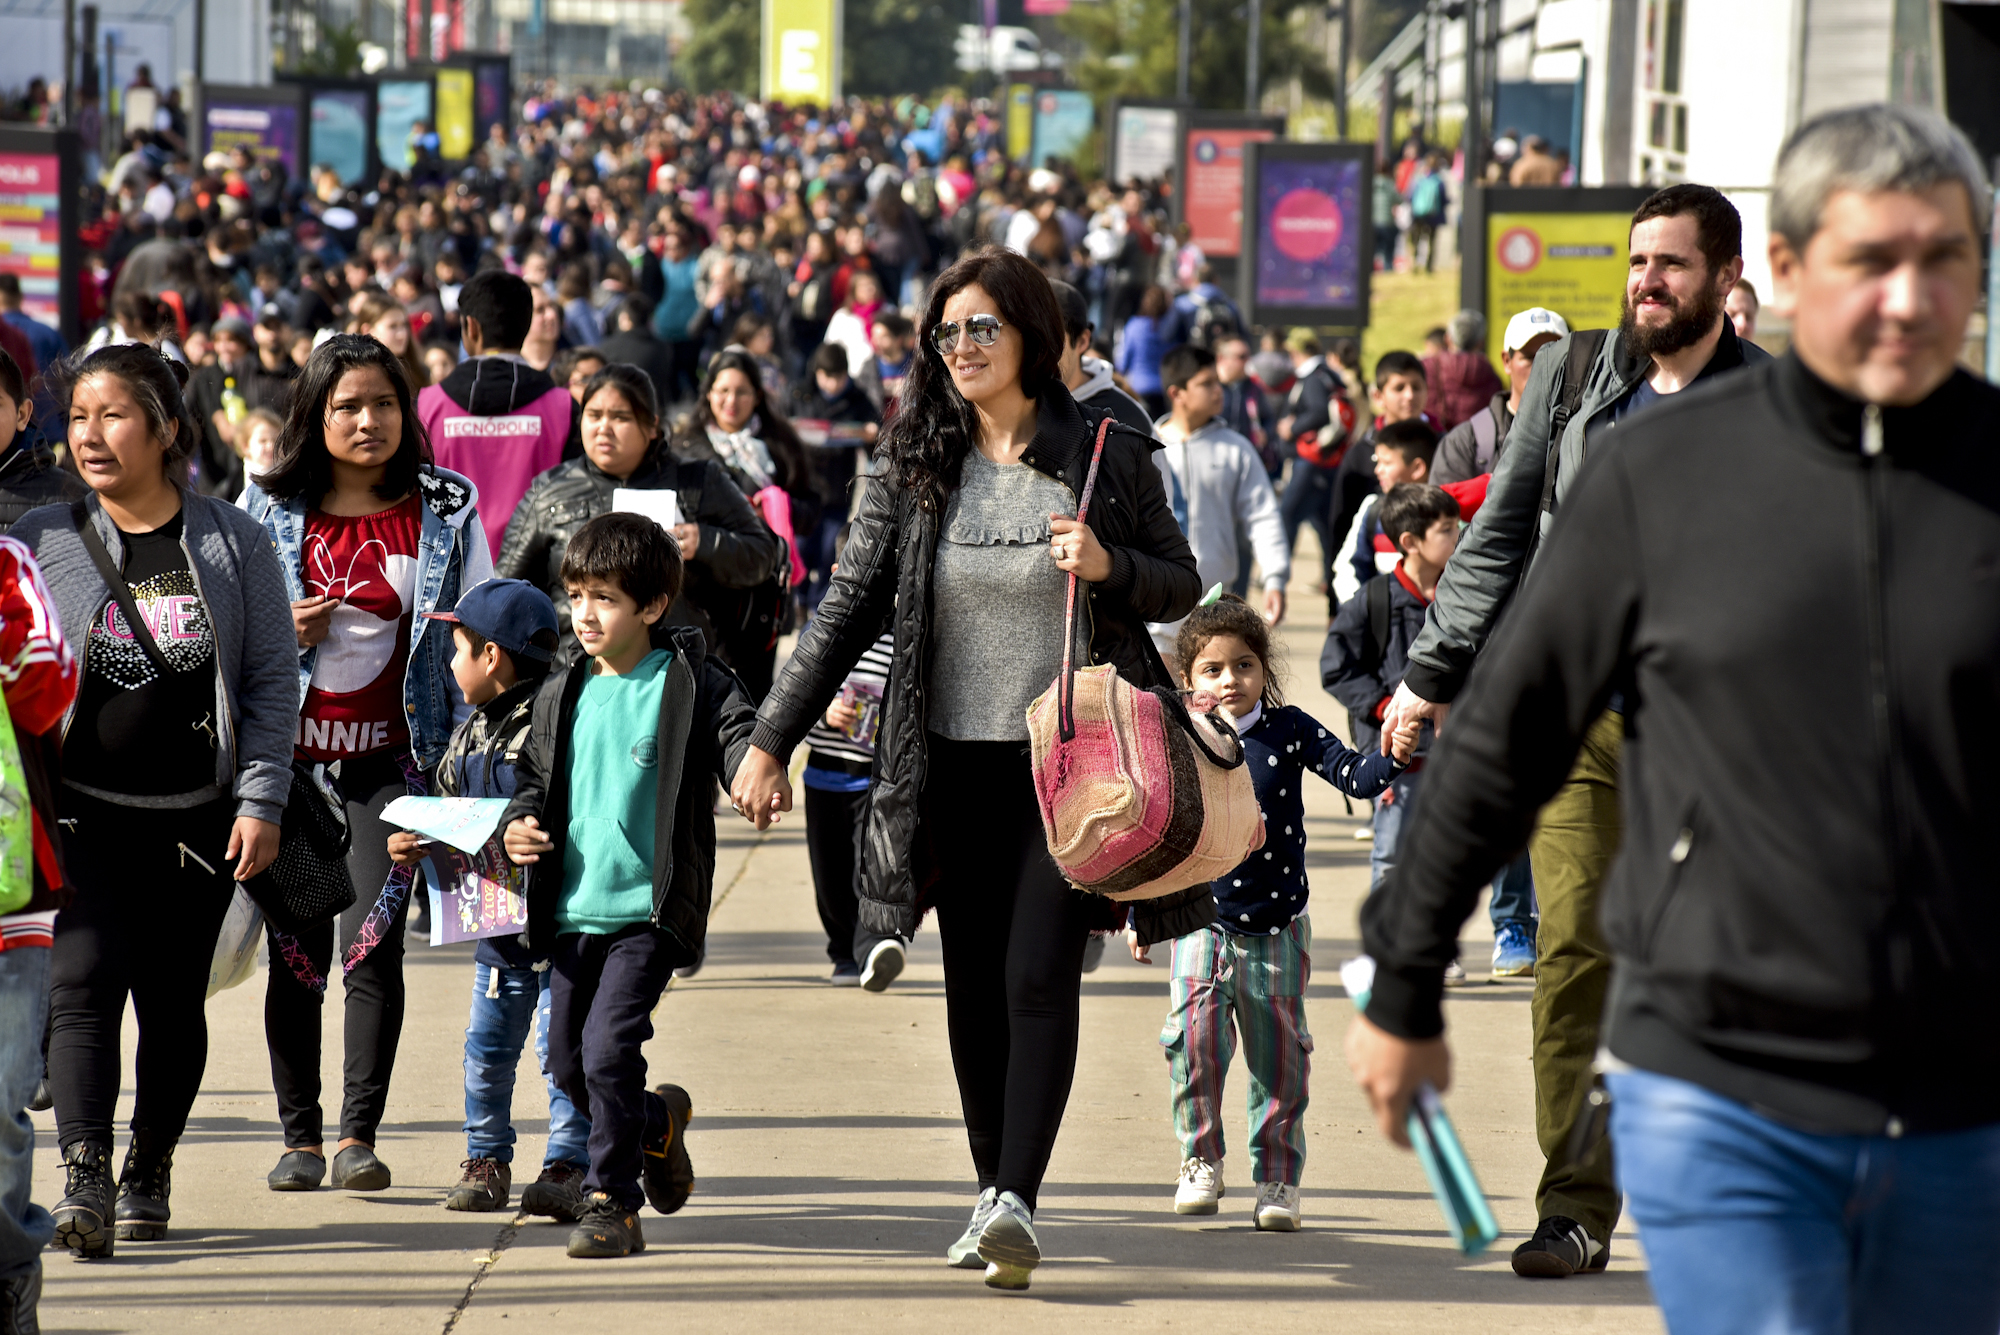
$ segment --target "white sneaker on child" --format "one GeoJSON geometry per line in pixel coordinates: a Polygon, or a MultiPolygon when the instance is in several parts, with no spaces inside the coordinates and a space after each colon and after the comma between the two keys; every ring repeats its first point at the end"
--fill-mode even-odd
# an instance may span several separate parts
{"type": "Polygon", "coordinates": [[[1261,1231],[1298,1231],[1301,1219],[1299,1189],[1295,1186],[1278,1182],[1266,1182],[1258,1184],[1258,1194],[1254,1212],[1255,1227],[1261,1231]]]}
{"type": "Polygon", "coordinates": [[[1176,1213],[1182,1215],[1212,1215],[1218,1212],[1218,1201],[1225,1194],[1220,1163],[1213,1163],[1199,1157],[1190,1156],[1182,1165],[1177,1184],[1174,1207],[1176,1213]]]}

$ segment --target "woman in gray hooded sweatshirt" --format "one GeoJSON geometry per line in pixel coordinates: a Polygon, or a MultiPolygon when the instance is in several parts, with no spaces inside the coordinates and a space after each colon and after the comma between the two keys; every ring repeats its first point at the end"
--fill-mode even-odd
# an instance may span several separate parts
{"type": "Polygon", "coordinates": [[[283,575],[265,532],[247,514],[190,488],[188,462],[201,437],[181,393],[187,370],[144,344],[103,347],[61,371],[69,452],[91,492],[82,499],[29,511],[11,534],[34,549],[67,637],[82,658],[78,697],[62,728],[62,784],[57,796],[63,860],[73,898],[57,916],[52,964],[49,1079],[68,1182],[55,1213],[57,1241],[80,1257],[110,1256],[116,1240],[154,1240],[166,1235],[171,1161],[203,1074],[208,1047],[204,1008],[210,961],[235,885],[267,867],[277,853],[299,702],[296,657],[283,575]],[[128,996],[140,1022],[131,1144],[114,1192],[110,1169],[114,1111],[120,1090],[120,1030],[128,996]]]}

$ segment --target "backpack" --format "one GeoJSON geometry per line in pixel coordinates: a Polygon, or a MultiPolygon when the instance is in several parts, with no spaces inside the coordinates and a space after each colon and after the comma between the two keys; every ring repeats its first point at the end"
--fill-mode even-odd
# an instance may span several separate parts
{"type": "MultiPolygon", "coordinates": [[[[1366,616],[1361,663],[1367,671],[1376,671],[1385,661],[1391,626],[1394,575],[1379,574],[1364,584],[1361,595],[1366,601],[1366,616]]],[[[1358,745],[1364,736],[1364,729],[1379,734],[1379,723],[1349,709],[1350,734],[1358,745]]]]}
{"type": "Polygon", "coordinates": [[[1420,177],[1411,188],[1410,206],[1412,215],[1416,220],[1429,222],[1444,214],[1442,181],[1436,172],[1420,177]]]}
{"type": "Polygon", "coordinates": [[[1219,297],[1197,297],[1188,341],[1192,346],[1213,352],[1219,343],[1229,338],[1243,336],[1240,321],[1227,302],[1219,297]]]}
{"type": "Polygon", "coordinates": [[[1499,441],[1498,426],[1495,413],[1490,405],[1470,418],[1475,445],[1474,463],[1475,471],[1474,476],[1491,472],[1499,441]]]}

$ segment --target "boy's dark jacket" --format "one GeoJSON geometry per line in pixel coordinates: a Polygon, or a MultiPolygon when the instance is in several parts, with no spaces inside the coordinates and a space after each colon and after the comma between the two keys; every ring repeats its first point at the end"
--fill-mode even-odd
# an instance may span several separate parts
{"type": "MultiPolygon", "coordinates": [[[[675,966],[695,963],[703,950],[712,890],[716,843],[711,780],[729,784],[749,745],[756,710],[734,673],[708,656],[701,633],[687,627],[671,627],[655,634],[655,643],[673,652],[663,691],[657,737],[659,758],[652,924],[673,937],[675,966]]],[[[587,656],[551,676],[536,695],[527,745],[519,757],[516,792],[503,822],[534,816],[555,846],[525,870],[530,924],[521,941],[536,953],[545,953],[554,944],[569,812],[569,749],[574,708],[593,665],[587,656]]]]}
{"type": "Polygon", "coordinates": [[[1350,711],[1356,749],[1366,753],[1380,749],[1380,705],[1393,695],[1407,668],[1409,649],[1424,628],[1428,605],[1411,592],[1391,572],[1374,578],[1387,581],[1389,608],[1386,643],[1371,646],[1372,634],[1369,624],[1372,580],[1339,609],[1325,640],[1320,661],[1323,688],[1350,711]]]}
{"type": "MultiPolygon", "coordinates": [[[[481,799],[512,798],[516,792],[519,755],[526,748],[531,722],[532,707],[540,682],[520,682],[494,699],[474,708],[471,714],[457,726],[437,767],[435,787],[438,796],[481,799]]],[[[531,968],[547,957],[545,952],[539,955],[523,946],[517,937],[480,938],[474,956],[479,963],[498,968],[531,968]]]]}

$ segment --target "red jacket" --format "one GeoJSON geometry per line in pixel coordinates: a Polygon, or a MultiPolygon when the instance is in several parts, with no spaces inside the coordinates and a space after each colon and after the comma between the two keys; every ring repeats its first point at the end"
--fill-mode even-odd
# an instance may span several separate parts
{"type": "Polygon", "coordinates": [[[64,637],[55,607],[29,549],[17,540],[0,536],[0,688],[13,723],[30,796],[35,865],[34,888],[29,903],[17,914],[0,919],[0,950],[22,946],[53,944],[49,914],[60,906],[64,880],[51,833],[54,827],[53,772],[54,733],[78,691],[78,665],[64,637]]]}

